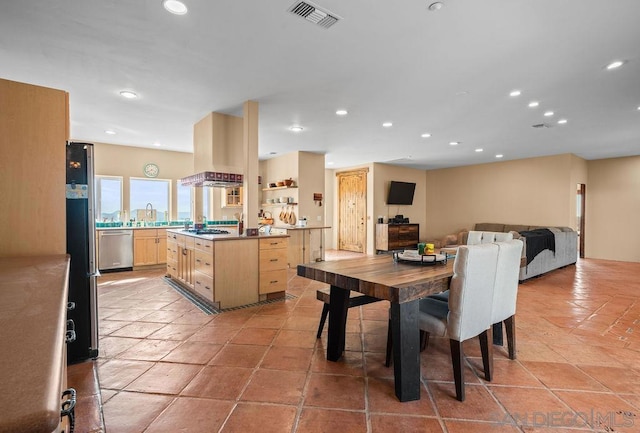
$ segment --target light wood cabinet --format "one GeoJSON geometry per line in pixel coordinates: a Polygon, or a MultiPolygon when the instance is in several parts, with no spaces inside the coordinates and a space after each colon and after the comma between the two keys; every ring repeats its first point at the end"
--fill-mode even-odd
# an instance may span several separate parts
{"type": "Polygon", "coordinates": [[[278,293],[282,292],[283,297],[287,287],[288,251],[288,238],[274,238],[270,239],[260,239],[259,244],[260,251],[259,258],[259,296],[267,298],[269,294],[278,293]]]}
{"type": "Polygon", "coordinates": [[[0,79],[0,172],[3,180],[0,184],[0,195],[3,208],[0,227],[0,257],[66,254],[65,173],[65,143],[68,138],[68,92],[0,79]],[[19,223],[25,221],[36,221],[37,223],[19,223]]]}
{"type": "Polygon", "coordinates": [[[222,195],[222,207],[226,208],[235,207],[243,207],[243,187],[230,187],[224,189],[224,193],[222,195]]]}
{"type": "Polygon", "coordinates": [[[166,232],[166,245],[167,267],[166,276],[173,277],[177,278],[178,274],[178,244],[177,237],[180,235],[170,232],[166,232]]]}
{"type": "Polygon", "coordinates": [[[327,227],[308,227],[304,228],[287,229],[287,234],[290,236],[288,240],[289,244],[288,262],[290,267],[295,267],[300,264],[315,262],[324,260],[324,251],[323,230],[327,227]]]}
{"type": "Polygon", "coordinates": [[[378,223],[376,226],[376,238],[375,247],[377,251],[390,251],[408,248],[416,248],[419,241],[419,224],[384,224],[378,223]]]}
{"type": "Polygon", "coordinates": [[[142,230],[134,230],[133,243],[134,241],[134,266],[142,266],[162,264],[166,263],[167,259],[167,244],[166,229],[144,229],[142,230]]]}
{"type": "Polygon", "coordinates": [[[214,246],[213,241],[199,238],[195,238],[194,263],[194,288],[198,295],[210,302],[215,302],[214,279],[214,246]]]}
{"type": "Polygon", "coordinates": [[[259,280],[258,269],[258,239],[244,239],[242,240],[223,240],[215,243],[215,274],[214,279],[215,301],[219,302],[220,308],[226,308],[250,304],[258,302],[258,284],[259,280]]]}

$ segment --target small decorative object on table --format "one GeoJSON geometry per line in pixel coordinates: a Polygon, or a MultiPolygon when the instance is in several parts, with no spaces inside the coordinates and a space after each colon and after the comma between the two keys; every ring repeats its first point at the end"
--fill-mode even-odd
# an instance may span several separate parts
{"type": "Polygon", "coordinates": [[[405,250],[401,252],[399,251],[393,251],[393,259],[395,262],[410,263],[422,264],[426,265],[443,264],[447,264],[447,256],[442,254],[419,254],[417,250],[405,250]]]}

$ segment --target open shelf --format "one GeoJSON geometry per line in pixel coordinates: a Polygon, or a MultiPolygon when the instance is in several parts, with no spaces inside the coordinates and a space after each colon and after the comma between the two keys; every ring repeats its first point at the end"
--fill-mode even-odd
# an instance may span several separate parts
{"type": "Polygon", "coordinates": [[[293,203],[262,203],[261,206],[264,207],[270,207],[285,206],[289,206],[298,205],[297,201],[293,203]]]}
{"type": "Polygon", "coordinates": [[[262,188],[263,191],[270,191],[287,189],[291,189],[298,188],[298,186],[282,186],[282,187],[262,188]]]}

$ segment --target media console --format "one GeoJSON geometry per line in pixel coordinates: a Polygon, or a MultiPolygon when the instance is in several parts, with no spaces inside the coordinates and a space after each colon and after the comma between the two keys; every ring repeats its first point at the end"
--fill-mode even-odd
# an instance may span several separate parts
{"type": "Polygon", "coordinates": [[[390,224],[378,223],[376,225],[375,244],[376,252],[385,251],[389,251],[416,248],[419,241],[419,224],[390,224]]]}

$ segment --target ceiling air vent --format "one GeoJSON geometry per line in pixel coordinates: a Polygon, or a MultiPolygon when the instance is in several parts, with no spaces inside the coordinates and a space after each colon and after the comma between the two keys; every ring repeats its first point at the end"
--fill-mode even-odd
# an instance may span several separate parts
{"type": "Polygon", "coordinates": [[[310,2],[304,1],[297,1],[287,10],[290,12],[324,28],[328,28],[340,20],[341,18],[335,14],[326,10],[324,10],[310,2]]]}
{"type": "Polygon", "coordinates": [[[542,123],[538,124],[535,124],[531,126],[534,128],[550,128],[551,126],[550,124],[542,123]]]}

